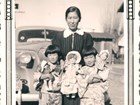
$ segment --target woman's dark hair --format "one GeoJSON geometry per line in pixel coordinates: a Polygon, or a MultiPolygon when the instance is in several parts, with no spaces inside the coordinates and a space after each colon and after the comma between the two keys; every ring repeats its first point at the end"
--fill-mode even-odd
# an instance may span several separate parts
{"type": "Polygon", "coordinates": [[[87,47],[83,49],[82,52],[82,57],[84,57],[90,55],[94,55],[96,58],[97,53],[98,53],[96,49],[93,47],[87,47]]]}
{"type": "Polygon", "coordinates": [[[68,14],[71,12],[76,12],[79,18],[79,23],[81,19],[81,13],[79,9],[80,8],[74,7],[76,6],[72,6],[68,8],[65,13],[65,19],[67,19],[68,14]]]}
{"type": "Polygon", "coordinates": [[[48,55],[49,54],[57,53],[59,57],[61,56],[61,52],[59,47],[55,45],[49,45],[46,50],[45,53],[46,58],[48,55]]]}

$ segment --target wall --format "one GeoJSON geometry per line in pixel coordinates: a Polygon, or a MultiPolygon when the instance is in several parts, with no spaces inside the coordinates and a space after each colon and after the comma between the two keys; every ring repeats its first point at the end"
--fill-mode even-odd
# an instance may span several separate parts
{"type": "Polygon", "coordinates": [[[79,27],[83,27],[87,29],[93,29],[97,32],[102,32],[103,30],[102,22],[106,17],[107,13],[111,13],[113,16],[114,12],[116,15],[117,13],[115,9],[109,9],[115,7],[119,8],[119,7],[122,2],[122,0],[58,0],[60,1],[56,0],[14,0],[16,1],[14,2],[19,4],[19,6],[18,10],[15,11],[16,13],[15,17],[16,21],[16,27],[25,26],[35,26],[33,25],[42,26],[50,26],[63,27],[67,27],[65,20],[65,11],[69,6],[73,5],[79,7],[81,11],[82,15],[82,19],[79,25],[79,27]]]}

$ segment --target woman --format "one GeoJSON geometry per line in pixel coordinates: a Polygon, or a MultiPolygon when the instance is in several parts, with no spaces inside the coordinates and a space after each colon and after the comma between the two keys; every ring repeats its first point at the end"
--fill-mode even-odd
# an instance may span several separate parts
{"type": "MultiPolygon", "coordinates": [[[[64,61],[65,60],[66,54],[70,51],[77,51],[81,54],[83,48],[90,47],[94,46],[93,45],[93,39],[91,35],[85,32],[81,29],[78,28],[78,25],[81,20],[81,14],[80,10],[76,7],[74,6],[72,6],[68,8],[65,13],[65,19],[67,23],[68,27],[68,28],[64,30],[64,31],[54,35],[48,36],[48,38],[52,38],[52,43],[53,45],[57,45],[61,50],[63,57],[64,61]]],[[[62,98],[63,99],[62,104],[63,105],[78,105],[80,104],[79,97],[77,94],[75,98],[67,98],[64,94],[62,98]]]]}
{"type": "Polygon", "coordinates": [[[79,52],[80,54],[82,50],[82,49],[87,47],[90,46],[92,47],[93,45],[93,40],[92,36],[88,33],[84,32],[83,30],[78,28],[78,25],[81,20],[81,14],[80,10],[76,7],[74,6],[72,6],[68,8],[65,13],[65,18],[68,26],[67,30],[66,28],[63,32],[60,32],[54,35],[48,36],[49,39],[49,37],[53,39],[52,42],[52,44],[59,46],[61,50],[62,54],[65,60],[65,58],[67,53],[70,51],[74,50],[79,52]]]}

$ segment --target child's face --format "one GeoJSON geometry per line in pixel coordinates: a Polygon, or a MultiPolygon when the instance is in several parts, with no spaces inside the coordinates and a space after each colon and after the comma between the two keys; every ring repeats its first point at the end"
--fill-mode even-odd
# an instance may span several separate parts
{"type": "Polygon", "coordinates": [[[50,63],[55,64],[58,60],[58,54],[56,53],[51,53],[53,54],[48,54],[47,56],[50,63]]]}
{"type": "Polygon", "coordinates": [[[102,60],[106,60],[108,58],[108,54],[105,52],[100,55],[100,56],[102,60]]]}
{"type": "Polygon", "coordinates": [[[95,56],[93,55],[89,55],[84,57],[84,61],[86,66],[93,66],[95,63],[95,56]]]}

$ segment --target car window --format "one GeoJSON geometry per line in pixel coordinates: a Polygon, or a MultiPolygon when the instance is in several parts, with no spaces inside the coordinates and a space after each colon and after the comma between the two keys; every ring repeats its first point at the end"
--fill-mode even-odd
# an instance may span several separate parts
{"type": "Polygon", "coordinates": [[[44,35],[43,34],[44,30],[22,30],[24,31],[20,31],[19,34],[18,41],[21,42],[27,42],[29,39],[34,38],[40,38],[44,39],[44,35]]]}

